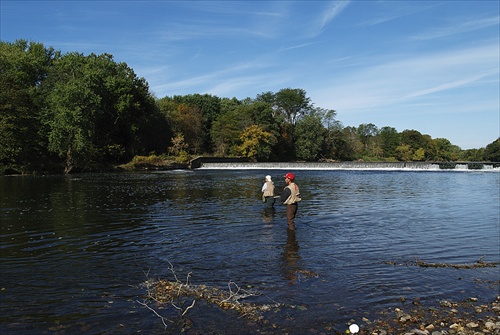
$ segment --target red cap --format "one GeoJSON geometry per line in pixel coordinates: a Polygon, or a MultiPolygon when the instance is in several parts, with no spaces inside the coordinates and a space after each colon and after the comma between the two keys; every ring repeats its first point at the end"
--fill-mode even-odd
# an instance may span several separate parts
{"type": "Polygon", "coordinates": [[[284,178],[289,178],[287,179],[294,180],[295,178],[295,177],[293,173],[288,173],[284,175],[284,178]]]}

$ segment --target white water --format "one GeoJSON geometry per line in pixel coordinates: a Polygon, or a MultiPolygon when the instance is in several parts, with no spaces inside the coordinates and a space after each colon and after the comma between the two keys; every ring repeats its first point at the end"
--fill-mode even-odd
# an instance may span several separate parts
{"type": "Polygon", "coordinates": [[[205,162],[201,164],[200,169],[264,169],[268,170],[272,169],[311,170],[367,170],[374,171],[378,170],[393,171],[462,171],[475,172],[479,171],[496,172],[500,172],[500,167],[493,167],[493,163],[479,163],[483,166],[479,169],[469,168],[469,164],[465,163],[458,163],[452,168],[441,168],[439,163],[415,162],[260,162],[256,163],[240,162],[205,162]]]}

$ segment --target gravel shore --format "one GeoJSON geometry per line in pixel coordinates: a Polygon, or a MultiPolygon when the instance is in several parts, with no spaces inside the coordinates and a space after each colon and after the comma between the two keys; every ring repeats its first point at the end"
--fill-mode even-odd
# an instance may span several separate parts
{"type": "Polygon", "coordinates": [[[396,334],[409,335],[467,335],[500,334],[500,295],[493,302],[487,303],[479,302],[477,298],[471,298],[465,301],[459,302],[454,302],[446,300],[441,301],[437,307],[426,307],[422,306],[417,302],[413,302],[406,307],[398,308],[388,311],[382,312],[380,316],[377,320],[370,320],[364,317],[358,324],[360,329],[358,334],[377,335],[392,335],[396,334]]]}

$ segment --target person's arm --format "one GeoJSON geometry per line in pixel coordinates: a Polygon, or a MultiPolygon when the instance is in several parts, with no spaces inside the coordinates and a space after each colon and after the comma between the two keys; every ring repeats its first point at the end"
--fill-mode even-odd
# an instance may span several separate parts
{"type": "Polygon", "coordinates": [[[267,183],[264,183],[262,187],[262,192],[264,192],[267,188],[267,183]]]}
{"type": "Polygon", "coordinates": [[[282,193],[280,199],[280,200],[282,203],[286,201],[291,194],[291,190],[289,188],[285,188],[282,193]]]}

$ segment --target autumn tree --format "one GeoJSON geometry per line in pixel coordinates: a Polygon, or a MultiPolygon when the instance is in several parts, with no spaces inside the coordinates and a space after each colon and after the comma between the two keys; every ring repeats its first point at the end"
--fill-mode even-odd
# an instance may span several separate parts
{"type": "Polygon", "coordinates": [[[208,153],[212,151],[213,145],[211,141],[211,128],[214,122],[221,113],[221,100],[219,97],[208,94],[188,94],[190,95],[179,96],[175,96],[172,98],[175,103],[182,103],[190,107],[196,107],[200,111],[201,115],[200,122],[201,120],[201,145],[199,151],[208,153]]]}
{"type": "Polygon", "coordinates": [[[202,115],[201,110],[196,106],[183,103],[179,103],[169,115],[169,119],[172,130],[177,136],[182,135],[187,146],[186,149],[193,154],[199,153],[203,145],[203,138],[202,115]]]}
{"type": "Polygon", "coordinates": [[[251,125],[242,132],[240,136],[241,144],[236,148],[237,154],[246,157],[254,159],[267,159],[271,153],[271,149],[276,140],[273,135],[269,132],[264,131],[260,126],[256,125],[251,125]]]}

